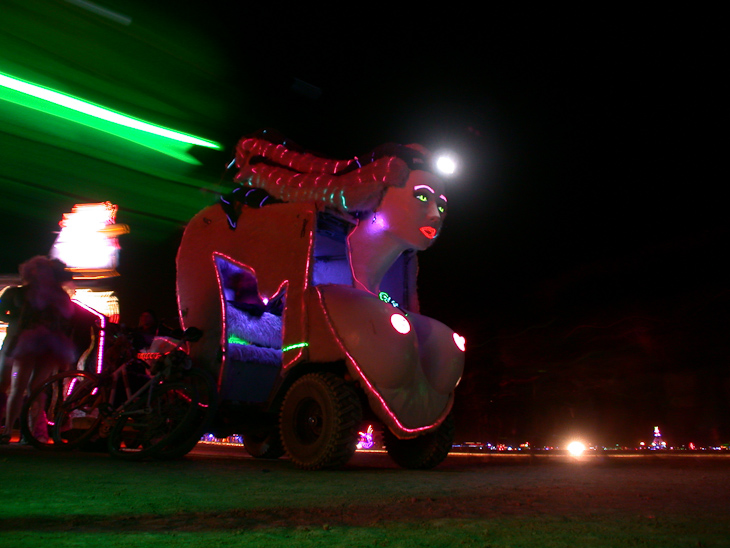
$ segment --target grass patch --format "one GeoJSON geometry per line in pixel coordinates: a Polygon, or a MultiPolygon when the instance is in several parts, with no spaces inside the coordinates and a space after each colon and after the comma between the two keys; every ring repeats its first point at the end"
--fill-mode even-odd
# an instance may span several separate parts
{"type": "Polygon", "coordinates": [[[52,546],[62,548],[84,548],[88,547],[127,548],[131,546],[143,548],[170,548],[193,547],[220,548],[249,546],[261,548],[292,546],[303,548],[328,546],[328,548],[415,547],[441,548],[462,547],[499,548],[573,548],[577,546],[603,548],[663,546],[677,548],[718,547],[727,546],[727,529],[716,524],[678,523],[650,523],[644,520],[636,520],[632,523],[605,519],[572,521],[568,520],[540,519],[460,520],[440,520],[418,524],[383,524],[363,527],[319,526],[240,528],[233,527],[224,531],[73,531],[50,532],[16,531],[4,532],[0,540],[0,547],[35,548],[39,546],[52,546]]]}

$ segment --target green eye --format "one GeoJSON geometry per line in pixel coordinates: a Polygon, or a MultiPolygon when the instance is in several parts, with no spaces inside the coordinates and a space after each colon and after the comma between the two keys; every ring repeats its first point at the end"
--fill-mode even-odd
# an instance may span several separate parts
{"type": "Polygon", "coordinates": [[[423,194],[416,194],[415,197],[419,200],[423,202],[427,202],[428,200],[427,196],[423,194]]]}
{"type": "Polygon", "coordinates": [[[445,211],[445,207],[441,206],[438,206],[438,209],[440,213],[444,213],[445,211]]]}

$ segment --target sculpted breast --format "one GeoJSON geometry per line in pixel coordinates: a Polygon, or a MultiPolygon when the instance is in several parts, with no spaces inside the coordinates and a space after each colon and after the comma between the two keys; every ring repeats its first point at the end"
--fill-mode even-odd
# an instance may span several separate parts
{"type": "Polygon", "coordinates": [[[416,414],[426,416],[437,415],[460,380],[464,364],[464,354],[457,344],[458,336],[447,326],[431,318],[413,313],[406,313],[382,301],[374,295],[348,286],[336,285],[326,285],[319,288],[330,324],[338,339],[364,378],[377,389],[384,399],[389,400],[391,409],[401,406],[412,408],[418,402],[422,409],[416,414]]]}
{"type": "Polygon", "coordinates": [[[383,389],[391,389],[409,385],[415,381],[419,366],[418,342],[416,333],[403,313],[370,294],[347,286],[337,285],[328,285],[319,287],[331,326],[340,342],[357,365],[372,383],[383,389]]]}

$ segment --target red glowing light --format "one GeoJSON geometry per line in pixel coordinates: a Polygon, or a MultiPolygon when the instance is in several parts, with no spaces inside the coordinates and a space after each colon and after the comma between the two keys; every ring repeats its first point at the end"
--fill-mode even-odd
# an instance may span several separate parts
{"type": "Polygon", "coordinates": [[[437,230],[435,228],[427,226],[424,226],[419,229],[427,238],[432,239],[436,237],[437,230]]]}
{"type": "Polygon", "coordinates": [[[465,351],[465,338],[457,333],[453,333],[453,339],[457,347],[463,352],[465,351]]]}

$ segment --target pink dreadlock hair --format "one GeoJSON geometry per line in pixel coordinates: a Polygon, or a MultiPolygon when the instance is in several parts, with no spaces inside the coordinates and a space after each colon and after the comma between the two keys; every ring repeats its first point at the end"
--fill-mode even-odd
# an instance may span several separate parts
{"type": "Polygon", "coordinates": [[[388,186],[404,187],[411,169],[426,169],[428,152],[423,147],[388,144],[377,148],[366,157],[343,160],[329,159],[306,151],[269,130],[264,130],[253,135],[242,138],[236,147],[236,165],[239,170],[234,180],[243,185],[264,190],[276,200],[288,202],[315,202],[348,213],[376,210],[388,186]]]}

